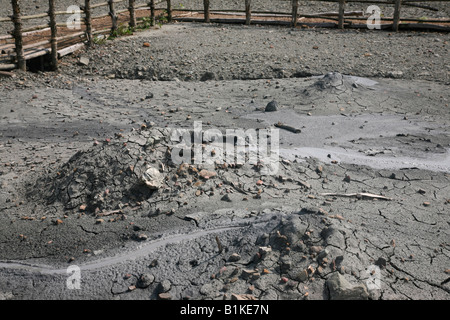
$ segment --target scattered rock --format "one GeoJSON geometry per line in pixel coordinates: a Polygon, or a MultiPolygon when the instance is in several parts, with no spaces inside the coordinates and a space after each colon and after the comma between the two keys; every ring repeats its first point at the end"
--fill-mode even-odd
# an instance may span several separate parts
{"type": "Polygon", "coordinates": [[[261,258],[265,258],[271,251],[272,253],[272,248],[268,247],[260,247],[259,249],[259,253],[261,257],[261,258]]]}
{"type": "Polygon", "coordinates": [[[137,287],[143,289],[148,287],[153,283],[155,279],[153,275],[148,273],[143,273],[139,278],[136,284],[137,287]]]}
{"type": "Polygon", "coordinates": [[[231,296],[231,300],[259,300],[256,297],[251,294],[232,294],[231,296]]]}
{"type": "Polygon", "coordinates": [[[158,296],[159,299],[162,300],[170,300],[172,299],[172,295],[169,293],[160,293],[158,296]]]}
{"type": "Polygon", "coordinates": [[[79,58],[78,63],[80,65],[84,66],[88,66],[90,62],[89,58],[83,56],[79,58]]]}
{"type": "Polygon", "coordinates": [[[308,271],[306,270],[302,270],[297,276],[297,280],[303,282],[305,282],[308,278],[308,271]]]}
{"type": "Polygon", "coordinates": [[[392,78],[401,78],[403,76],[403,72],[401,71],[390,71],[392,72],[388,72],[388,76],[392,78]]]}
{"type": "Polygon", "coordinates": [[[274,112],[278,110],[278,105],[277,101],[273,100],[272,101],[268,103],[265,109],[265,112],[274,112]]]}
{"type": "Polygon", "coordinates": [[[369,295],[368,294],[366,286],[364,284],[354,285],[350,284],[339,272],[335,272],[326,280],[326,284],[328,288],[331,300],[367,300],[369,295]]]}
{"type": "Polygon", "coordinates": [[[386,268],[387,262],[387,260],[381,257],[376,260],[378,261],[375,261],[375,265],[376,265],[381,268],[386,268]]]}
{"type": "Polygon", "coordinates": [[[215,73],[211,72],[205,72],[201,78],[200,77],[200,81],[208,81],[215,80],[216,78],[216,77],[215,73]]]}
{"type": "Polygon", "coordinates": [[[232,200],[229,195],[230,194],[225,194],[221,199],[222,201],[231,202],[232,202],[232,200]]]}
{"type": "Polygon", "coordinates": [[[236,262],[240,260],[241,258],[241,257],[238,253],[234,253],[229,257],[228,261],[232,262],[236,262]]]}
{"type": "Polygon", "coordinates": [[[213,171],[209,171],[205,169],[204,169],[199,172],[199,176],[204,179],[208,179],[213,177],[216,176],[217,173],[213,171]]]}
{"type": "Polygon", "coordinates": [[[140,241],[144,241],[148,239],[148,236],[145,234],[140,234],[137,236],[137,240],[140,241]]]}
{"type": "Polygon", "coordinates": [[[163,182],[163,177],[159,170],[155,168],[151,167],[147,169],[147,170],[142,176],[142,181],[151,189],[157,189],[161,187],[163,182]]]}
{"type": "Polygon", "coordinates": [[[159,292],[164,293],[168,292],[171,288],[171,283],[168,279],[164,280],[159,284],[158,288],[159,292]]]}
{"type": "Polygon", "coordinates": [[[63,223],[64,222],[60,219],[57,219],[53,220],[53,222],[55,225],[59,225],[63,223]]]}
{"type": "Polygon", "coordinates": [[[253,276],[253,274],[257,272],[256,270],[250,269],[243,269],[241,275],[243,279],[247,279],[253,276]]]}

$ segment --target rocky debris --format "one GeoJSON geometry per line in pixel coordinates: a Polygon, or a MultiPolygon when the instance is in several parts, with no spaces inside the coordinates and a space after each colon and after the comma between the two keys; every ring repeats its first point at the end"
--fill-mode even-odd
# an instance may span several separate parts
{"type": "Polygon", "coordinates": [[[147,186],[151,189],[157,189],[161,187],[163,183],[163,177],[161,173],[158,169],[151,167],[146,170],[142,176],[142,180],[145,184],[147,186]]]}
{"type": "Polygon", "coordinates": [[[232,202],[232,200],[229,194],[225,194],[221,199],[223,201],[228,202],[232,202]]]}
{"type": "Polygon", "coordinates": [[[90,62],[90,59],[88,57],[82,56],[81,56],[78,61],[78,64],[82,66],[88,66],[90,62]]]}
{"type": "Polygon", "coordinates": [[[144,289],[148,287],[154,282],[155,278],[152,274],[146,273],[142,274],[141,275],[136,283],[136,287],[144,289]]]}
{"type": "Polygon", "coordinates": [[[159,295],[158,293],[158,298],[161,300],[172,300],[172,295],[169,293],[160,293],[159,295]]]}
{"type": "Polygon", "coordinates": [[[214,297],[221,294],[220,288],[224,288],[225,300],[227,292],[243,292],[244,287],[254,297],[258,299],[267,299],[267,289],[259,290],[271,285],[278,287],[284,299],[304,299],[310,296],[311,292],[310,286],[314,286],[315,296],[327,288],[332,299],[368,299],[369,295],[365,286],[361,285],[354,286],[349,284],[339,272],[343,272],[347,269],[363,268],[364,262],[345,253],[345,243],[341,241],[342,232],[336,222],[330,221],[324,225],[323,217],[314,210],[308,211],[299,211],[303,214],[292,214],[283,216],[270,233],[261,233],[252,245],[254,254],[248,259],[243,257],[237,258],[237,254],[232,254],[226,263],[211,277],[212,281],[204,285],[201,290],[201,294],[205,297],[214,297]],[[302,290],[300,296],[297,288],[308,288],[302,290]],[[320,282],[322,289],[318,287],[320,282]]]}
{"type": "Polygon", "coordinates": [[[367,300],[369,296],[367,291],[367,287],[363,284],[353,285],[346,280],[345,277],[338,272],[335,272],[327,279],[326,284],[329,291],[330,299],[333,300],[367,300]]]}
{"type": "Polygon", "coordinates": [[[237,253],[233,253],[233,255],[232,253],[228,259],[229,262],[236,262],[240,260],[241,258],[241,256],[237,253]]]}
{"type": "Polygon", "coordinates": [[[172,285],[170,281],[166,279],[159,283],[158,289],[160,293],[168,293],[166,292],[170,291],[172,285]]]}
{"type": "Polygon", "coordinates": [[[207,81],[216,80],[216,76],[215,73],[211,72],[205,72],[201,78],[200,77],[200,81],[207,81]]]}
{"type": "Polygon", "coordinates": [[[256,297],[251,294],[234,294],[234,292],[231,296],[231,300],[259,300],[256,297]]]}
{"type": "Polygon", "coordinates": [[[275,100],[273,100],[267,104],[265,108],[265,112],[274,112],[278,110],[278,102],[275,100]]]}

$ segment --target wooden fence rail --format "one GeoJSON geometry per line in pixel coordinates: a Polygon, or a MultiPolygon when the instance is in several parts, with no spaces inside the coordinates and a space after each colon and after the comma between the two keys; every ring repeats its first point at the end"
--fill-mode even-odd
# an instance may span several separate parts
{"type": "MultiPolygon", "coordinates": [[[[49,7],[48,12],[25,16],[20,13],[20,0],[11,0],[13,12],[12,16],[0,18],[0,23],[13,22],[14,28],[10,35],[0,36],[0,41],[14,40],[14,44],[9,43],[0,46],[0,58],[2,53],[14,59],[8,63],[0,63],[0,70],[6,70],[16,68],[26,71],[26,60],[50,53],[52,70],[56,70],[58,66],[58,58],[82,47],[85,43],[90,47],[93,43],[95,34],[104,33],[109,29],[94,30],[92,21],[110,16],[111,21],[110,34],[115,35],[118,30],[118,15],[128,13],[128,24],[132,29],[137,26],[136,10],[150,10],[150,24],[154,27],[156,19],[155,13],[159,4],[166,3],[166,7],[159,7],[158,10],[164,10],[168,21],[177,20],[183,20],[173,16],[172,0],[152,0],[137,5],[135,0],[108,0],[101,3],[91,4],[91,0],[85,0],[84,5],[80,10],[84,15],[83,21],[79,23],[84,26],[84,31],[58,37],[58,28],[68,27],[66,23],[57,23],[56,17],[60,15],[69,15],[74,13],[65,11],[57,11],[55,6],[56,0],[49,0],[49,7]],[[23,43],[24,39],[32,33],[50,31],[50,39],[25,45],[23,43]],[[49,18],[49,23],[28,28],[23,28],[23,21],[43,18],[49,18]],[[73,38],[82,40],[70,46],[58,48],[59,43],[73,38]],[[109,13],[93,17],[93,9],[107,7],[109,13]],[[127,8],[122,10],[116,10],[116,4],[127,2],[127,8]],[[50,44],[50,48],[42,48],[41,46],[50,44]]],[[[252,17],[263,14],[281,17],[290,17],[289,25],[296,28],[300,17],[315,17],[336,20],[338,28],[344,29],[346,20],[362,20],[357,17],[350,17],[355,12],[345,12],[346,3],[357,3],[387,5],[394,5],[394,14],[392,19],[386,18],[380,18],[384,21],[392,21],[392,29],[398,32],[401,21],[401,11],[403,6],[409,6],[432,10],[437,10],[423,3],[430,2],[449,2],[450,0],[332,0],[307,0],[318,2],[332,2],[338,4],[338,12],[334,14],[337,18],[331,18],[325,14],[309,15],[299,13],[299,0],[284,0],[291,2],[291,12],[252,11],[252,0],[244,0],[242,10],[220,10],[216,13],[245,14],[244,24],[249,25],[253,22],[252,17]]],[[[179,12],[203,13],[203,21],[208,23],[212,21],[211,0],[203,0],[203,8],[198,10],[190,9],[175,9],[179,12]]],[[[422,21],[419,19],[408,19],[408,21],[422,21]]],[[[445,22],[450,23],[450,19],[445,22]]]]}

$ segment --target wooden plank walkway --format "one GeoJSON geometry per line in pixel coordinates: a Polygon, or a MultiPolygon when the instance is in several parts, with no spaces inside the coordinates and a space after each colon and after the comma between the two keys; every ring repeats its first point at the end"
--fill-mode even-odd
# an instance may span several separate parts
{"type": "Polygon", "coordinates": [[[361,11],[345,11],[345,2],[392,4],[395,10],[392,18],[380,18],[381,29],[397,30],[426,30],[444,32],[450,32],[450,19],[437,19],[424,21],[420,19],[408,18],[401,19],[401,6],[415,6],[435,10],[435,9],[422,3],[429,2],[450,0],[390,0],[380,1],[358,0],[308,0],[315,1],[336,2],[336,12],[328,12],[307,15],[298,13],[298,0],[289,0],[292,4],[292,12],[286,12],[252,11],[251,0],[245,0],[242,10],[226,10],[214,11],[210,10],[211,0],[203,0],[204,7],[197,10],[187,9],[173,9],[170,0],[152,0],[137,5],[135,0],[110,0],[96,4],[90,4],[90,0],[85,0],[85,6],[81,9],[84,14],[78,30],[71,29],[65,24],[56,22],[56,16],[72,14],[64,11],[60,12],[55,11],[54,0],[49,0],[49,13],[42,13],[29,16],[21,16],[18,0],[11,0],[14,11],[13,17],[0,18],[0,23],[6,23],[11,20],[14,24],[14,31],[8,35],[0,35],[0,70],[26,69],[26,61],[49,55],[54,69],[56,69],[60,58],[93,43],[96,35],[119,35],[122,26],[132,26],[137,27],[144,21],[154,27],[158,17],[162,21],[198,22],[252,24],[284,25],[294,27],[334,27],[342,29],[347,28],[362,28],[366,27],[367,16],[361,11]],[[22,20],[42,20],[50,17],[50,23],[26,29],[22,27],[22,20]],[[99,7],[107,7],[110,13],[99,16],[93,16],[92,12],[99,7]],[[128,9],[116,10],[115,4],[128,1],[128,9]]]}

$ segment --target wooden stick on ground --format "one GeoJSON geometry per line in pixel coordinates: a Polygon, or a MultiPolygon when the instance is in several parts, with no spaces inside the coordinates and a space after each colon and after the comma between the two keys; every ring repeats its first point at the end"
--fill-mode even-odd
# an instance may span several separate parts
{"type": "Polygon", "coordinates": [[[354,197],[364,199],[362,198],[378,199],[383,200],[387,200],[389,201],[394,199],[383,196],[369,193],[352,193],[348,194],[336,193],[322,193],[319,195],[326,196],[330,196],[349,197],[354,197]]]}
{"type": "Polygon", "coordinates": [[[292,127],[287,125],[285,125],[280,122],[277,123],[273,125],[278,128],[279,128],[295,133],[301,133],[301,130],[297,128],[292,127]]]}
{"type": "Polygon", "coordinates": [[[223,251],[223,246],[220,241],[217,235],[215,238],[215,239],[217,243],[219,251],[219,253],[220,255],[223,251]]]}

